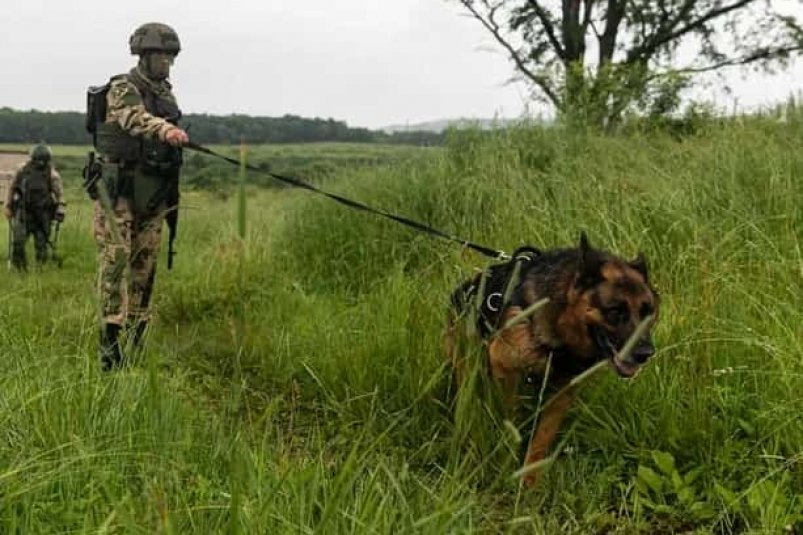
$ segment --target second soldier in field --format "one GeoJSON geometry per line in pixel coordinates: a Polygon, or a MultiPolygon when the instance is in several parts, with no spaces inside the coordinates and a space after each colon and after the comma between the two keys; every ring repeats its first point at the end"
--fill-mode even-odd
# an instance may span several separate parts
{"type": "Polygon", "coordinates": [[[33,235],[34,239],[36,262],[40,265],[48,260],[48,248],[54,246],[50,240],[52,222],[62,223],[65,216],[65,207],[62,180],[52,163],[52,154],[50,148],[42,143],[31,149],[29,160],[17,170],[10,186],[5,204],[5,215],[11,225],[11,263],[14,268],[23,271],[27,269],[25,246],[29,236],[33,235]]]}
{"type": "Polygon", "coordinates": [[[132,348],[140,347],[147,327],[163,224],[167,217],[173,239],[179,198],[178,182],[182,159],[181,147],[190,142],[187,133],[178,126],[181,114],[168,79],[171,67],[180,50],[179,37],[171,27],[160,23],[147,23],[136,29],[129,39],[130,52],[140,57],[137,65],[127,73],[115,76],[104,86],[89,88],[87,128],[93,135],[97,158],[87,165],[85,176],[91,196],[96,199],[94,231],[99,250],[98,276],[101,323],[99,354],[103,370],[110,370],[123,364],[125,360],[121,336],[125,332],[132,348]]]}

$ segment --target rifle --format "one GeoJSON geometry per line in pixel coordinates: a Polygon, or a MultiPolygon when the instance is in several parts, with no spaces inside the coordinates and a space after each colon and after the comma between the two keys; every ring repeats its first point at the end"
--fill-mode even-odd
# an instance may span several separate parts
{"type": "MultiPolygon", "coordinates": [[[[178,207],[180,198],[179,183],[178,176],[174,176],[167,194],[167,201],[168,211],[165,218],[168,226],[168,236],[167,269],[171,271],[173,264],[173,257],[177,254],[173,247],[174,241],[177,235],[178,215],[178,207]]],[[[183,130],[188,133],[192,125],[188,124],[183,130]]]]}
{"type": "Polygon", "coordinates": [[[61,222],[57,220],[55,223],[54,238],[52,241],[48,240],[48,244],[50,245],[53,260],[54,260],[60,269],[63,265],[63,260],[57,253],[57,247],[58,241],[61,222]]]}
{"type": "Polygon", "coordinates": [[[12,269],[13,239],[13,217],[8,220],[8,242],[7,251],[8,255],[7,260],[7,267],[9,271],[12,269]]]}
{"type": "Polygon", "coordinates": [[[169,190],[166,196],[167,204],[167,211],[165,218],[168,228],[168,241],[167,264],[167,269],[171,271],[173,264],[173,257],[177,254],[174,248],[174,241],[177,235],[178,215],[179,191],[178,177],[169,184],[169,190]]]}
{"type": "Polygon", "coordinates": [[[148,210],[152,212],[156,210],[164,203],[166,207],[165,214],[165,221],[168,226],[168,238],[167,269],[171,271],[173,264],[173,257],[177,254],[174,248],[174,242],[177,235],[178,215],[180,195],[179,188],[179,175],[178,170],[174,170],[169,175],[165,177],[166,185],[148,202],[148,210]]]}
{"type": "Polygon", "coordinates": [[[8,226],[7,267],[9,271],[14,267],[13,262],[13,250],[14,228],[14,224],[19,206],[21,195],[18,187],[12,192],[11,202],[8,208],[9,208],[12,214],[12,217],[8,219],[8,226]]]}

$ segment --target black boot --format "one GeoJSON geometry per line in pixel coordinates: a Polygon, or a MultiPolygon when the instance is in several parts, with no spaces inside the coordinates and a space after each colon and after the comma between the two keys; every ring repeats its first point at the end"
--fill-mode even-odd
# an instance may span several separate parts
{"type": "Polygon", "coordinates": [[[21,245],[17,243],[14,243],[12,249],[11,265],[18,271],[23,272],[27,272],[27,261],[25,252],[24,243],[21,245]]]}
{"type": "Polygon", "coordinates": [[[102,371],[109,371],[121,367],[124,363],[124,357],[119,342],[119,335],[121,327],[115,324],[106,324],[101,328],[100,339],[99,353],[102,371]]]}

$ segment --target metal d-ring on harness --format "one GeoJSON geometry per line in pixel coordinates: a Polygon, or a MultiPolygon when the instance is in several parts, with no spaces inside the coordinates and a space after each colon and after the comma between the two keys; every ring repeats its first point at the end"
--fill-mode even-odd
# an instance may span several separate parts
{"type": "Polygon", "coordinates": [[[509,302],[514,289],[519,285],[521,268],[524,263],[533,261],[543,254],[539,250],[530,246],[522,246],[515,251],[506,262],[490,266],[483,276],[485,280],[472,285],[466,290],[469,296],[474,295],[482,289],[485,294],[484,298],[477,300],[479,307],[477,320],[480,331],[489,336],[500,328],[503,320],[501,311],[509,302]]]}
{"type": "Polygon", "coordinates": [[[485,303],[485,307],[489,310],[495,313],[500,311],[503,303],[502,302],[503,294],[500,292],[493,292],[486,297],[485,303]],[[494,306],[491,300],[495,298],[499,300],[499,306],[494,306]]]}
{"type": "MultiPolygon", "coordinates": [[[[245,168],[251,171],[269,176],[274,179],[298,188],[305,189],[324,196],[352,208],[381,216],[430,235],[454,242],[478,252],[488,257],[500,260],[509,260],[511,257],[503,251],[497,250],[466,240],[461,239],[422,223],[380,209],[374,208],[364,204],[323,190],[301,180],[281,175],[253,166],[245,164],[245,168]]],[[[184,147],[221,159],[238,167],[242,164],[239,160],[222,155],[195,143],[191,142],[184,147]]]]}

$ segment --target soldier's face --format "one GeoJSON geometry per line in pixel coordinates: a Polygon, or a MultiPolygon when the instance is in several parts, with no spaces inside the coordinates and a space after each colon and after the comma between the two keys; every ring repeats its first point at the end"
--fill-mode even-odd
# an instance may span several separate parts
{"type": "Polygon", "coordinates": [[[148,77],[154,80],[164,80],[169,77],[170,69],[175,59],[175,55],[162,52],[147,52],[142,59],[145,73],[148,77]]]}

